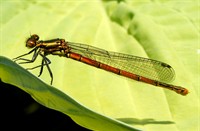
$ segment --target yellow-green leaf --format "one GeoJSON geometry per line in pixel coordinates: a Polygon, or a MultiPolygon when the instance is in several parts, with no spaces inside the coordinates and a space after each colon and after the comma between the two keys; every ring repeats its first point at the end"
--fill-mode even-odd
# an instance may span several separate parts
{"type": "Polygon", "coordinates": [[[124,1],[91,1],[87,0],[77,1],[8,1],[1,0],[0,47],[0,77],[3,82],[12,84],[20,88],[28,93],[38,102],[48,107],[64,113],[69,116],[80,125],[93,130],[135,130],[139,129],[151,131],[160,130],[186,131],[199,130],[200,107],[199,100],[199,76],[200,72],[199,67],[199,43],[200,39],[199,28],[199,3],[195,1],[165,1],[159,0],[155,2],[145,1],[134,1],[130,0],[124,1]],[[7,58],[11,59],[22,54],[26,53],[30,50],[25,47],[25,41],[30,35],[35,33],[39,35],[41,40],[45,40],[55,38],[63,38],[70,41],[87,44],[108,50],[154,59],[170,64],[174,69],[176,73],[176,79],[172,84],[179,85],[187,88],[191,92],[186,96],[181,96],[171,91],[125,78],[81,63],[67,58],[55,56],[47,56],[52,62],[50,66],[54,76],[54,81],[52,86],[50,86],[50,77],[46,67],[40,79],[36,77],[39,73],[39,69],[27,71],[23,68],[38,66],[41,62],[41,57],[31,64],[23,64],[19,66],[7,58]]]}

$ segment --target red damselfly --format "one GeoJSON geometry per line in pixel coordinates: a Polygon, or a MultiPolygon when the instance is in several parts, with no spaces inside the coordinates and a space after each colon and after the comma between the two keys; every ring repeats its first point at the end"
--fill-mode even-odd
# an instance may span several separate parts
{"type": "Polygon", "coordinates": [[[58,39],[60,38],[48,40],[42,41],[44,40],[39,40],[39,36],[35,34],[28,38],[26,42],[26,47],[33,48],[30,52],[19,56],[13,59],[15,61],[21,60],[22,62],[18,64],[33,63],[39,55],[42,57],[42,64],[28,69],[33,69],[41,67],[40,72],[38,78],[42,74],[44,65],[46,66],[50,74],[51,80],[51,85],[53,81],[53,75],[49,65],[51,62],[47,57],[49,54],[61,56],[73,59],[87,64],[107,71],[126,77],[139,81],[140,81],[157,86],[172,90],[179,94],[183,95],[187,95],[189,91],[185,88],[165,83],[174,80],[175,74],[173,68],[169,65],[165,63],[159,61],[141,57],[114,52],[110,52],[99,48],[83,44],[78,43],[68,42],[63,39],[58,39]],[[33,53],[32,59],[26,59],[22,57],[30,54],[33,53]]]}

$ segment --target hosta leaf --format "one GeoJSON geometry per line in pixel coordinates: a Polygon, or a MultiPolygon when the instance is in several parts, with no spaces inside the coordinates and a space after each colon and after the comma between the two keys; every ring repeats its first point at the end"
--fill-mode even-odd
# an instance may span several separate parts
{"type": "Polygon", "coordinates": [[[70,1],[29,1],[17,2],[9,1],[1,1],[0,56],[0,77],[3,82],[15,85],[28,93],[38,102],[48,107],[64,113],[68,115],[77,123],[89,129],[96,130],[134,130],[138,129],[147,130],[176,130],[185,131],[198,130],[199,126],[199,73],[200,75],[199,64],[199,7],[198,2],[193,1],[169,1],[165,2],[159,1],[154,2],[128,1],[70,1]],[[176,73],[176,79],[172,84],[179,85],[187,88],[191,92],[186,96],[182,96],[168,90],[156,87],[106,72],[76,61],[62,57],[54,56],[47,56],[52,62],[50,66],[54,76],[53,86],[49,86],[50,80],[49,72],[45,68],[41,78],[36,78],[39,73],[39,69],[27,71],[23,68],[38,66],[41,62],[41,57],[31,64],[23,64],[19,66],[15,63],[8,60],[30,51],[25,46],[25,40],[33,33],[39,34],[41,40],[45,40],[55,38],[63,38],[67,41],[82,43],[113,51],[154,59],[170,64],[174,69],[176,73]]]}

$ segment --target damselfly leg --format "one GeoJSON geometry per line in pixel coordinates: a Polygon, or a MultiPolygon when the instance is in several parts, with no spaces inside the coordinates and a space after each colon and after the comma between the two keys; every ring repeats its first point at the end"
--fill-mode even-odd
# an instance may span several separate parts
{"type": "Polygon", "coordinates": [[[19,56],[13,59],[13,61],[17,62],[18,61],[23,61],[18,63],[21,64],[31,63],[35,62],[35,61],[39,54],[42,58],[42,62],[41,65],[36,66],[31,68],[26,68],[27,70],[31,70],[41,67],[40,69],[40,73],[39,73],[38,77],[41,76],[41,75],[43,71],[43,67],[46,66],[50,75],[51,79],[51,85],[53,81],[53,75],[51,70],[49,66],[50,63],[51,65],[51,61],[45,56],[47,55],[43,55],[40,49],[36,48],[34,48],[34,49],[27,53],[19,56]],[[33,54],[33,55],[31,59],[22,58],[24,57],[31,54],[32,52],[33,54]]]}

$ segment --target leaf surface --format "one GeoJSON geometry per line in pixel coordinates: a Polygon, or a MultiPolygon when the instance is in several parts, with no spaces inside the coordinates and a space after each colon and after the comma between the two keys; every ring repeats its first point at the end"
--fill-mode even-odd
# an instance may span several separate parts
{"type": "Polygon", "coordinates": [[[197,130],[199,126],[199,76],[200,72],[199,67],[199,16],[199,5],[194,2],[177,2],[173,1],[163,2],[159,1],[155,2],[135,2],[126,0],[125,2],[107,1],[95,1],[91,2],[87,1],[53,2],[35,1],[23,2],[1,1],[1,13],[2,17],[1,22],[0,59],[0,77],[3,82],[12,84],[20,88],[30,94],[38,102],[48,107],[64,113],[68,115],[77,123],[89,129],[96,130],[134,130],[138,129],[147,130],[178,130],[182,131],[197,130]],[[25,41],[30,35],[35,33],[39,35],[41,40],[45,40],[55,38],[63,38],[69,41],[87,44],[111,51],[119,52],[162,61],[171,65],[174,69],[176,73],[176,78],[172,84],[183,86],[187,88],[190,92],[187,96],[183,97],[171,91],[128,79],[81,63],[73,60],[56,56],[47,56],[51,61],[51,67],[54,77],[53,87],[49,85],[50,81],[50,77],[46,68],[40,78],[37,78],[39,69],[28,71],[22,68],[37,66],[42,62],[40,57],[32,64],[23,64],[19,66],[9,60],[13,58],[29,51],[25,46],[25,41]]]}

